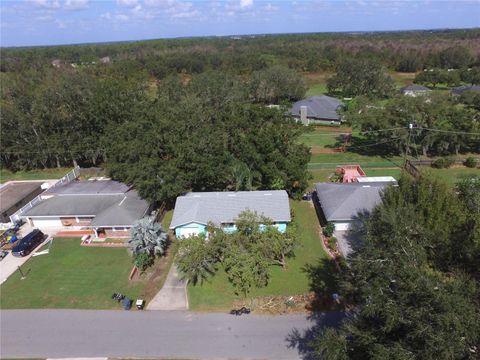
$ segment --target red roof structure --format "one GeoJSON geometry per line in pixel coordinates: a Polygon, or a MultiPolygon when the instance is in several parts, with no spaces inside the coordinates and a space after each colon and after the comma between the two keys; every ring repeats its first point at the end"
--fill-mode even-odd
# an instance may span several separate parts
{"type": "Polygon", "coordinates": [[[357,182],[357,178],[360,177],[364,177],[365,173],[362,168],[358,165],[341,165],[336,167],[336,172],[342,175],[342,182],[344,183],[348,183],[357,182]]]}

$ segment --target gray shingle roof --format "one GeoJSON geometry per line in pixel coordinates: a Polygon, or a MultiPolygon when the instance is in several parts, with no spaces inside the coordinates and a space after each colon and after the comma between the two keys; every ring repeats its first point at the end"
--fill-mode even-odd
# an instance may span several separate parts
{"type": "Polygon", "coordinates": [[[344,105],[341,101],[335,98],[327,96],[314,96],[295,102],[288,112],[292,115],[299,117],[300,113],[301,106],[307,106],[307,117],[312,118],[332,120],[340,120],[340,116],[337,112],[338,109],[344,105]]]}
{"type": "Polygon", "coordinates": [[[89,180],[87,181],[74,181],[58,186],[52,188],[46,191],[45,194],[60,195],[84,195],[107,194],[124,194],[131,188],[127,185],[113,180],[89,180]]]}
{"type": "Polygon", "coordinates": [[[327,221],[346,221],[353,220],[357,214],[365,212],[371,212],[376,205],[380,204],[381,200],[381,194],[386,185],[381,183],[373,183],[369,184],[363,183],[317,183],[315,186],[320,205],[327,221]]]}
{"type": "Polygon", "coordinates": [[[41,186],[43,183],[43,181],[33,182],[35,181],[30,182],[12,182],[5,184],[0,187],[0,212],[2,212],[9,209],[16,204],[21,203],[23,199],[34,193],[41,193],[41,186]]]}
{"type": "Polygon", "coordinates": [[[207,225],[210,221],[217,225],[224,223],[233,223],[241,212],[247,210],[255,211],[277,222],[291,222],[288,196],[285,190],[272,190],[270,191],[250,191],[228,192],[193,192],[177,198],[170,228],[173,229],[179,226],[194,222],[207,225]]]}
{"type": "Polygon", "coordinates": [[[421,85],[416,84],[412,84],[401,88],[399,92],[404,93],[408,91],[421,91],[419,92],[427,91],[431,91],[429,88],[421,85]]]}
{"type": "Polygon", "coordinates": [[[41,201],[21,215],[29,217],[60,216],[94,216],[91,226],[130,226],[137,220],[143,217],[147,212],[149,205],[145,200],[141,199],[135,191],[131,190],[124,194],[90,195],[68,195],[55,196],[41,201]]]}
{"type": "Polygon", "coordinates": [[[468,86],[464,85],[455,88],[451,91],[453,95],[462,95],[464,92],[469,91],[480,92],[480,85],[476,85],[468,86]]]}
{"type": "Polygon", "coordinates": [[[74,216],[87,215],[94,216],[109,207],[119,202],[123,199],[124,195],[65,195],[63,196],[56,196],[42,200],[33,207],[22,214],[24,216],[74,216]]]}
{"type": "Polygon", "coordinates": [[[131,226],[134,222],[143,217],[144,217],[150,205],[145,200],[141,199],[135,191],[132,190],[126,193],[126,198],[102,211],[93,219],[91,225],[94,226],[131,226]]]}

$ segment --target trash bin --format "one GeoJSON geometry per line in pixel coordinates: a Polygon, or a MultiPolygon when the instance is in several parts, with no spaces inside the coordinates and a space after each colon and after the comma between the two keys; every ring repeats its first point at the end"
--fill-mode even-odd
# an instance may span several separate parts
{"type": "Polygon", "coordinates": [[[122,300],[122,305],[125,311],[126,310],[130,310],[132,305],[132,300],[127,297],[122,300]]]}
{"type": "Polygon", "coordinates": [[[143,310],[145,303],[146,302],[142,299],[137,299],[136,302],[136,306],[138,310],[143,310]]]}

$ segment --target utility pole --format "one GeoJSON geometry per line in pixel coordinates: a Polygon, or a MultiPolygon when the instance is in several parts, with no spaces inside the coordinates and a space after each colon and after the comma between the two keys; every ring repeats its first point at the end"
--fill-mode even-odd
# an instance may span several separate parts
{"type": "Polygon", "coordinates": [[[408,133],[406,145],[404,151],[403,168],[405,169],[406,164],[407,152],[409,147],[411,134],[414,125],[413,123],[409,123],[408,128],[408,133]]]}

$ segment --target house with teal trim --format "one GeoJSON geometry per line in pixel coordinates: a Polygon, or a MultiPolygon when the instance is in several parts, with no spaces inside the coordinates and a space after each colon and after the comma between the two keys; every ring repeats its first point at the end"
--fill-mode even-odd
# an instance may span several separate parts
{"type": "Polygon", "coordinates": [[[241,212],[248,210],[256,212],[272,220],[272,226],[276,227],[280,232],[285,232],[288,224],[291,220],[288,196],[287,192],[283,190],[270,190],[266,191],[211,192],[191,192],[181,196],[177,197],[170,229],[175,231],[176,238],[186,238],[193,235],[203,234],[207,235],[207,225],[210,223],[223,228],[225,232],[232,232],[236,231],[235,222],[241,212]]]}

